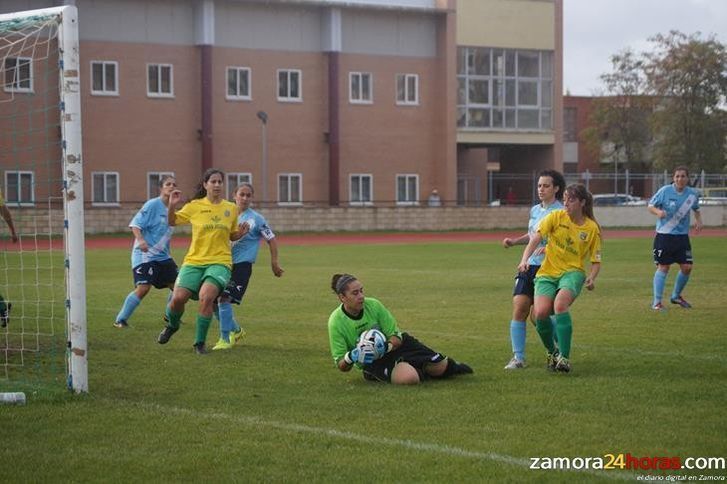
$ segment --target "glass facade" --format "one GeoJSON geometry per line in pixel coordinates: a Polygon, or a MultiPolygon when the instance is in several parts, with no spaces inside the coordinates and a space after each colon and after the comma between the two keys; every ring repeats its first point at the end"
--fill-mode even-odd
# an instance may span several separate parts
{"type": "Polygon", "coordinates": [[[472,128],[486,130],[507,130],[548,131],[552,129],[552,104],[553,100],[552,63],[553,52],[549,51],[523,50],[476,47],[458,47],[457,60],[458,91],[457,102],[457,122],[459,128],[472,128]]]}

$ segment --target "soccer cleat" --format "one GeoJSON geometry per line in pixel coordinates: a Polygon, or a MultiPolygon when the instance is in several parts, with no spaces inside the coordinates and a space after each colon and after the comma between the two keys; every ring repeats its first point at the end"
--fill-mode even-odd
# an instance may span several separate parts
{"type": "Polygon", "coordinates": [[[204,355],[208,353],[208,351],[204,342],[198,342],[193,345],[193,348],[196,354],[200,355],[204,355]]]}
{"type": "Polygon", "coordinates": [[[557,362],[560,356],[559,352],[557,350],[553,353],[547,353],[546,356],[546,368],[550,371],[556,371],[557,362]]]}
{"type": "Polygon", "coordinates": [[[504,368],[506,370],[512,370],[521,369],[525,368],[526,364],[524,360],[521,360],[515,357],[514,356],[504,368]]]}
{"type": "Polygon", "coordinates": [[[245,329],[241,328],[237,331],[232,331],[230,334],[230,342],[234,345],[239,344],[246,335],[245,329]]]}
{"type": "Polygon", "coordinates": [[[471,374],[473,373],[473,369],[468,365],[464,363],[460,363],[456,362],[455,361],[454,374],[459,375],[467,374],[471,374]]]}
{"type": "Polygon", "coordinates": [[[226,350],[230,349],[234,347],[234,343],[232,341],[230,342],[225,341],[224,339],[220,338],[217,342],[212,349],[213,351],[218,350],[226,350]]]}
{"type": "Polygon", "coordinates": [[[124,329],[129,327],[129,326],[127,322],[123,320],[119,320],[121,321],[117,321],[112,325],[115,327],[120,329],[124,329]]]}
{"type": "Polygon", "coordinates": [[[163,330],[160,333],[158,337],[158,343],[161,344],[166,344],[177,330],[172,328],[168,326],[165,326],[163,330]]]}
{"type": "Polygon", "coordinates": [[[659,312],[663,311],[667,310],[666,309],[661,302],[658,302],[652,305],[652,310],[659,312]]]}
{"type": "Polygon", "coordinates": [[[571,371],[571,366],[569,361],[568,358],[563,357],[558,355],[557,362],[555,367],[555,371],[565,373],[567,373],[571,371]]]}
{"type": "Polygon", "coordinates": [[[0,311],[0,327],[5,327],[8,325],[9,321],[9,314],[12,306],[11,302],[6,304],[6,309],[2,311],[0,311]]]}
{"type": "Polygon", "coordinates": [[[688,309],[692,307],[691,304],[686,301],[682,296],[679,296],[675,298],[671,298],[670,301],[672,304],[676,304],[683,308],[688,309]]]}

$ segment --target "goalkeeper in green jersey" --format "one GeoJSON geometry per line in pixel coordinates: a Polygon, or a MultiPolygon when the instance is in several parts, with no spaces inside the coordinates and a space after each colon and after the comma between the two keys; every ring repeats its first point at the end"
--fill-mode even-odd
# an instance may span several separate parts
{"type": "Polygon", "coordinates": [[[394,317],[381,302],[373,298],[365,298],[363,286],[357,278],[349,274],[337,274],[332,277],[331,287],[341,303],[331,314],[328,321],[329,342],[333,359],[339,370],[347,372],[355,365],[363,370],[365,380],[389,382],[396,384],[417,384],[428,378],[446,378],[456,375],[474,373],[471,368],[429,348],[410,335],[400,331],[394,317]],[[359,342],[360,335],[371,329],[376,329],[382,332],[387,339],[387,348],[384,354],[379,357],[371,346],[359,342]]]}
{"type": "MultiPolygon", "coordinates": [[[[16,243],[18,239],[13,222],[12,217],[6,205],[1,190],[0,193],[0,214],[7,224],[10,231],[12,243],[16,243]]],[[[11,307],[11,303],[6,303],[2,295],[0,293],[0,327],[6,327],[9,321],[9,314],[11,307]]]]}

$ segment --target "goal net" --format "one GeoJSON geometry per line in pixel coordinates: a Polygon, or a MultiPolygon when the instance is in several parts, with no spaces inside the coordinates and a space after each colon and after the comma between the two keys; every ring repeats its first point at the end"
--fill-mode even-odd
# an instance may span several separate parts
{"type": "Polygon", "coordinates": [[[9,215],[16,230],[17,240],[12,237],[9,222],[0,219],[0,386],[0,391],[20,391],[67,386],[77,392],[87,392],[85,271],[81,142],[81,119],[77,9],[72,6],[0,15],[0,181],[5,208],[0,207],[4,219],[9,215]]]}

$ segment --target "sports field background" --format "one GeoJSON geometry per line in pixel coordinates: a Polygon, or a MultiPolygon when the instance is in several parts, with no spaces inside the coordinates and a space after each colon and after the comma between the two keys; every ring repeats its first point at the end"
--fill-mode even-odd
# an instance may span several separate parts
{"type": "MultiPolygon", "coordinates": [[[[727,366],[723,279],[726,267],[723,234],[692,237],[696,265],[685,295],[695,309],[651,312],[651,237],[605,239],[603,268],[594,292],[585,291],[573,306],[574,334],[571,375],[550,374],[543,368],[544,352],[532,327],[528,327],[528,369],[510,374],[502,369],[510,356],[509,328],[513,274],[523,247],[504,250],[497,240],[456,242],[288,245],[280,236],[280,261],[286,272],[282,279],[272,277],[267,249],[262,247],[243,306],[235,312],[249,333],[241,348],[201,357],[192,352],[195,303],[189,303],[182,328],[166,347],[156,344],[166,293],[154,290],[139,307],[126,331],[113,328],[114,315],[132,287],[128,249],[87,249],[90,395],[77,397],[50,385],[25,389],[29,403],[23,407],[1,406],[0,482],[147,481],[480,482],[537,480],[547,482],[629,479],[660,471],[535,471],[528,468],[530,457],[596,457],[624,452],[636,456],[727,457],[727,366]],[[367,295],[379,298],[390,308],[402,327],[435,349],[473,366],[475,375],[405,388],[363,382],[358,371],[343,374],[334,368],[327,345],[326,322],[337,301],[329,288],[331,274],[346,271],[362,279],[367,295]]],[[[180,263],[186,247],[173,243],[175,259],[180,263]]],[[[681,472],[727,476],[727,470],[681,472]]],[[[213,324],[208,342],[214,344],[217,324],[213,324]]],[[[672,267],[667,289],[672,287],[675,271],[672,267]]],[[[13,384],[0,381],[0,391],[13,384]]]]}

